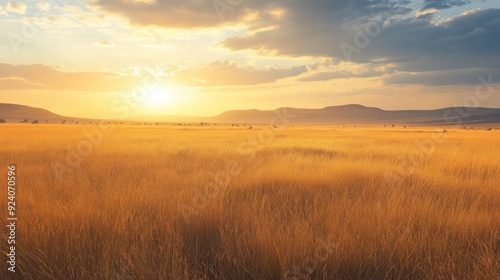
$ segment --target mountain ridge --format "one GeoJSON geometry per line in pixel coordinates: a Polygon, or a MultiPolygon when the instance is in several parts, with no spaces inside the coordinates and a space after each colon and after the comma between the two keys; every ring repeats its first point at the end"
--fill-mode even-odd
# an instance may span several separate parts
{"type": "MultiPolygon", "coordinates": [[[[369,107],[358,104],[349,104],[336,106],[328,106],[321,108],[305,108],[283,107],[273,110],[248,109],[244,110],[229,110],[217,115],[209,117],[199,117],[164,115],[149,115],[132,117],[121,121],[132,122],[190,122],[225,123],[268,124],[277,117],[276,112],[293,116],[289,119],[291,124],[383,124],[387,125],[396,124],[416,125],[469,124],[495,124],[500,126],[500,108],[470,107],[451,107],[427,110],[386,110],[375,107],[369,107]]],[[[32,120],[36,119],[42,121],[60,121],[64,120],[73,121],[93,121],[98,119],[70,117],[59,115],[45,109],[16,104],[0,103],[0,118],[10,122],[18,122],[25,119],[32,120]]]]}

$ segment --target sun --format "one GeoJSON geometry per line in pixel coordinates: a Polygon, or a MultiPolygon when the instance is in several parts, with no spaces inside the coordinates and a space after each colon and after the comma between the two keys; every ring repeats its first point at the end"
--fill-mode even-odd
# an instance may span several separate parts
{"type": "Polygon", "coordinates": [[[145,103],[149,106],[163,106],[172,103],[174,100],[173,94],[169,88],[162,86],[149,91],[146,97],[145,103]]]}

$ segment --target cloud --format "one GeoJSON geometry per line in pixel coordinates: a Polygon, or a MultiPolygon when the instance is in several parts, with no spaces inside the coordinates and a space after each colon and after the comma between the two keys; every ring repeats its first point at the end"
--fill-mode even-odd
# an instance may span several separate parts
{"type": "Polygon", "coordinates": [[[7,13],[5,9],[6,8],[4,8],[0,6],[0,15],[6,15],[7,13]]]}
{"type": "Polygon", "coordinates": [[[0,90],[66,90],[107,92],[130,91],[143,84],[143,78],[148,71],[159,77],[157,82],[161,83],[180,84],[205,87],[239,85],[251,85],[269,83],[285,78],[297,76],[308,71],[306,66],[297,66],[286,69],[274,68],[256,69],[248,67],[240,67],[236,64],[226,61],[218,61],[210,64],[205,67],[181,69],[178,65],[162,64],[158,69],[145,69],[141,67],[134,67],[123,69],[119,73],[97,72],[75,72],[65,71],[61,67],[41,64],[23,65],[0,64],[0,90]]]}
{"type": "MultiPolygon", "coordinates": [[[[500,68],[500,39],[498,35],[500,31],[500,9],[471,10],[470,11],[437,23],[430,20],[431,16],[411,17],[407,15],[401,17],[391,16],[390,20],[371,16],[342,25],[334,18],[322,18],[320,13],[317,18],[296,18],[280,23],[277,29],[227,38],[219,44],[233,51],[252,50],[265,54],[274,54],[292,57],[327,57],[357,63],[385,63],[394,65],[395,70],[404,71],[430,71],[452,69],[481,68],[500,68]],[[347,52],[342,48],[342,43],[352,48],[347,52]]],[[[318,74],[318,78],[327,78],[328,74],[318,74]]],[[[332,73],[332,78],[338,75],[332,73]]]]}
{"type": "Polygon", "coordinates": [[[377,77],[385,74],[381,71],[372,70],[368,71],[357,73],[346,71],[331,71],[319,72],[309,76],[298,79],[298,81],[303,82],[323,81],[327,80],[340,79],[363,78],[377,77]]]}
{"type": "Polygon", "coordinates": [[[220,43],[221,46],[234,51],[241,50],[253,50],[265,54],[296,57],[300,56],[331,57],[345,59],[344,53],[340,47],[343,42],[353,44],[353,40],[356,35],[356,31],[374,23],[380,28],[394,23],[395,19],[406,15],[412,10],[402,5],[405,1],[386,1],[382,0],[372,1],[353,1],[343,0],[330,2],[318,0],[304,2],[290,2],[294,4],[284,4],[286,12],[283,18],[270,20],[277,27],[271,30],[265,30],[227,38],[220,43]]]}
{"type": "Polygon", "coordinates": [[[388,74],[391,74],[395,72],[394,65],[382,63],[372,63],[360,64],[348,62],[344,62],[330,59],[331,60],[326,60],[321,63],[312,64],[307,66],[309,70],[308,75],[301,76],[297,81],[302,82],[311,82],[333,80],[340,79],[369,78],[382,77],[388,74]]]}
{"type": "Polygon", "coordinates": [[[319,0],[300,1],[278,0],[229,1],[217,0],[213,1],[183,0],[132,1],[114,0],[95,0],[92,4],[110,12],[121,15],[128,19],[131,23],[148,26],[152,25],[170,28],[208,28],[245,22],[251,19],[258,19],[261,24],[264,19],[269,23],[273,20],[286,20],[296,16],[308,17],[316,14],[322,17],[329,15],[344,18],[381,10],[385,7],[393,7],[403,3],[408,3],[408,0],[398,0],[394,1],[388,0],[337,0],[333,1],[319,0]]]}
{"type": "Polygon", "coordinates": [[[27,5],[21,2],[8,2],[6,7],[7,11],[20,14],[24,14],[26,13],[27,5]]]}
{"type": "Polygon", "coordinates": [[[119,14],[133,24],[142,25],[153,25],[168,28],[209,28],[231,24],[246,27],[246,33],[224,39],[217,45],[233,51],[251,50],[263,55],[273,56],[331,58],[358,63],[369,63],[383,61],[394,63],[403,70],[413,62],[427,60],[429,71],[441,67],[452,66],[456,57],[463,57],[460,67],[480,67],[487,56],[500,57],[496,50],[498,46],[500,27],[500,9],[474,10],[438,23],[433,20],[438,9],[467,4],[470,0],[425,0],[423,9],[419,11],[412,10],[413,2],[408,0],[317,0],[301,1],[279,0],[263,0],[245,1],[225,8],[222,21],[212,1],[186,0],[129,1],[119,0],[95,0],[93,5],[115,14],[119,14]],[[346,52],[345,45],[353,46],[354,52],[350,55],[346,52]]]}
{"type": "Polygon", "coordinates": [[[390,21],[374,21],[366,20],[365,24],[361,24],[349,26],[337,26],[328,19],[320,20],[313,19],[309,22],[290,21],[290,23],[284,23],[276,30],[265,31],[243,36],[230,37],[221,42],[221,46],[234,50],[253,50],[287,56],[317,56],[332,57],[344,60],[348,60],[346,53],[342,48],[343,43],[352,46],[355,50],[349,59],[355,62],[368,62],[383,59],[388,61],[407,60],[415,60],[426,55],[439,55],[445,57],[455,51],[464,55],[482,53],[497,53],[496,49],[499,38],[496,34],[500,31],[500,23],[497,19],[500,15],[500,9],[489,9],[461,15],[447,22],[438,25],[429,21],[416,18],[399,19],[390,21]],[[378,28],[379,32],[374,37],[366,34],[378,28]],[[356,44],[357,40],[362,44],[356,44]]]}
{"type": "Polygon", "coordinates": [[[114,44],[112,42],[108,41],[101,41],[99,42],[95,42],[94,44],[101,47],[110,48],[114,47],[114,44]]]}
{"type": "Polygon", "coordinates": [[[257,69],[246,67],[239,67],[237,64],[226,61],[218,61],[212,63],[205,67],[185,69],[175,72],[174,76],[174,80],[178,82],[193,86],[218,86],[241,85],[251,85],[275,82],[280,79],[297,76],[308,71],[306,66],[296,66],[286,69],[275,68],[257,69]]]}
{"type": "Polygon", "coordinates": [[[492,84],[500,84],[500,70],[496,69],[463,69],[459,70],[455,70],[435,71],[419,73],[399,73],[385,79],[384,84],[405,84],[403,85],[417,84],[431,86],[460,85],[481,84],[485,81],[492,84]],[[489,80],[490,76],[492,80],[489,80]]]}
{"type": "MultiPolygon", "coordinates": [[[[497,20],[500,15],[500,9],[490,9],[488,10],[480,10],[470,13],[465,13],[450,20],[439,24],[434,24],[425,20],[412,19],[402,20],[386,28],[381,32],[380,37],[373,41],[364,54],[360,55],[357,59],[366,60],[385,57],[394,60],[401,60],[405,59],[415,61],[424,57],[431,57],[437,62],[441,62],[446,61],[459,55],[465,57],[481,55],[488,55],[499,56],[498,49],[500,38],[494,35],[500,31],[500,21],[497,20]]],[[[483,62],[473,59],[468,59],[469,67],[473,67],[483,62]]]]}
{"type": "Polygon", "coordinates": [[[31,82],[26,79],[19,77],[4,77],[0,78],[0,85],[1,85],[3,89],[11,89],[26,88],[30,88],[43,86],[44,85],[33,83],[31,82]]]}
{"type": "Polygon", "coordinates": [[[422,10],[431,9],[439,9],[437,10],[444,9],[448,9],[455,6],[462,6],[470,3],[470,0],[425,0],[424,2],[424,6],[422,10]]]}
{"type": "Polygon", "coordinates": [[[43,2],[38,2],[36,5],[39,10],[42,11],[48,11],[51,7],[50,3],[42,1],[43,2]]]}
{"type": "MultiPolygon", "coordinates": [[[[158,26],[172,28],[203,28],[219,26],[231,22],[235,23],[244,13],[244,9],[235,9],[227,13],[226,21],[222,21],[219,17],[212,1],[184,0],[168,0],[146,1],[99,0],[95,0],[93,5],[101,8],[105,10],[122,16],[126,18],[133,24],[148,26],[158,26]]],[[[248,1],[245,5],[252,3],[254,1],[248,1]]],[[[255,1],[259,3],[264,1],[255,1]]]]}
{"type": "Polygon", "coordinates": [[[436,8],[430,8],[428,9],[424,9],[416,12],[416,17],[421,19],[426,18],[428,18],[430,21],[438,11],[436,8]]]}
{"type": "MultiPolygon", "coordinates": [[[[476,69],[483,70],[500,69],[500,54],[498,50],[500,43],[500,9],[473,10],[437,22],[437,10],[462,5],[470,1],[456,0],[424,1],[422,10],[415,11],[413,1],[405,0],[311,0],[307,1],[289,0],[264,0],[244,1],[226,8],[221,19],[221,10],[217,11],[213,1],[187,0],[92,0],[91,4],[95,11],[106,11],[106,17],[124,19],[135,25],[182,29],[213,28],[228,25],[239,26],[237,33],[231,31],[220,33],[221,40],[217,45],[232,51],[252,51],[263,56],[309,59],[329,59],[363,65],[389,65],[401,75],[406,74],[410,75],[426,72],[448,71],[452,74],[459,74],[456,70],[476,69]],[[353,47],[351,55],[346,57],[345,44],[353,47]],[[223,38],[224,34],[239,34],[223,38]]],[[[205,86],[244,85],[273,82],[284,78],[298,76],[307,72],[305,65],[285,69],[277,68],[256,69],[225,62],[219,62],[203,67],[178,70],[175,77],[176,81],[191,85],[205,86]]],[[[371,71],[361,72],[332,69],[318,69],[311,72],[309,76],[300,76],[298,81],[316,81],[352,77],[373,77],[388,73],[371,71]]],[[[102,22],[99,16],[90,16],[89,20],[77,18],[79,22],[96,21],[96,25],[102,22]]],[[[103,41],[94,43],[102,47],[113,47],[113,42],[103,41]]],[[[83,13],[80,8],[72,7],[73,12],[83,13]]],[[[161,46],[144,43],[149,48],[161,46]]],[[[214,3],[235,3],[220,0],[214,3]]]]}
{"type": "Polygon", "coordinates": [[[138,81],[130,77],[126,77],[111,73],[99,72],[66,72],[56,66],[43,65],[39,64],[27,65],[22,65],[0,64],[0,90],[25,90],[32,89],[55,90],[110,91],[125,91],[132,90],[138,81]]]}

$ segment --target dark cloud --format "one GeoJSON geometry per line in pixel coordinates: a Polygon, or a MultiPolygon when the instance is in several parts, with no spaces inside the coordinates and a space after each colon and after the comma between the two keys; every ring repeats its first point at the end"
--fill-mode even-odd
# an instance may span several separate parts
{"type": "Polygon", "coordinates": [[[428,9],[448,9],[455,6],[462,6],[470,3],[470,0],[425,0],[424,2],[424,6],[423,10],[428,9]]]}
{"type": "Polygon", "coordinates": [[[131,23],[141,25],[151,25],[172,28],[207,28],[236,23],[241,23],[248,14],[257,12],[260,20],[269,18],[269,12],[276,9],[284,9],[293,17],[285,16],[290,19],[297,18],[305,19],[318,16],[323,18],[328,17],[344,19],[353,19],[373,12],[376,13],[401,4],[408,4],[409,0],[312,0],[308,1],[294,0],[254,0],[250,1],[198,0],[131,0],[95,0],[93,4],[106,10],[126,17],[131,23]]]}
{"type": "Polygon", "coordinates": [[[301,56],[310,56],[331,57],[344,59],[344,55],[339,46],[343,42],[347,43],[353,40],[357,29],[371,23],[375,18],[377,24],[381,26],[391,22],[393,17],[408,14],[410,10],[401,5],[407,2],[395,1],[350,1],[345,0],[341,1],[308,1],[300,4],[295,1],[286,6],[285,16],[280,19],[275,19],[273,23],[275,29],[258,32],[249,35],[226,38],[220,45],[233,50],[241,50],[250,49],[265,53],[296,57],[301,56]]]}
{"type": "Polygon", "coordinates": [[[378,63],[383,62],[394,65],[395,69],[401,71],[430,71],[452,69],[481,68],[498,68],[500,64],[500,35],[500,9],[488,9],[471,11],[436,24],[427,18],[406,17],[402,19],[383,21],[368,21],[362,20],[363,24],[352,27],[329,25],[328,21],[312,21],[310,27],[298,27],[296,23],[290,24],[283,24],[279,29],[260,32],[251,35],[228,38],[220,44],[232,50],[251,49],[262,52],[275,53],[288,56],[318,56],[329,57],[359,63],[378,63]],[[380,27],[379,31],[374,27],[380,27]]]}
{"type": "Polygon", "coordinates": [[[459,60],[460,67],[468,68],[480,66],[486,63],[484,59],[489,56],[499,58],[498,50],[500,46],[500,37],[496,35],[500,30],[500,9],[490,9],[471,12],[458,16],[436,25],[430,22],[416,19],[401,20],[383,29],[379,36],[373,39],[369,45],[358,55],[353,55],[354,60],[361,61],[368,61],[383,58],[404,64],[413,63],[420,60],[427,60],[426,66],[433,69],[437,67],[436,64],[449,66],[456,63],[452,60],[459,60]]]}
{"type": "Polygon", "coordinates": [[[496,85],[500,83],[500,70],[496,69],[463,69],[459,70],[436,71],[417,73],[399,73],[385,79],[384,84],[418,84],[435,86],[454,85],[463,85],[478,84],[476,85],[485,84],[496,85]]]}
{"type": "Polygon", "coordinates": [[[310,76],[305,77],[298,79],[298,81],[305,82],[321,81],[337,79],[365,78],[376,77],[381,76],[385,74],[385,72],[371,69],[373,70],[369,70],[357,73],[356,72],[342,71],[325,71],[316,73],[310,76]]]}
{"type": "Polygon", "coordinates": [[[459,54],[463,55],[478,54],[489,54],[498,55],[500,37],[496,35],[500,30],[500,9],[491,9],[472,12],[459,16],[437,25],[429,21],[416,18],[397,20],[387,23],[380,21],[367,21],[359,27],[341,27],[333,25],[329,26],[327,22],[311,22],[309,27],[297,27],[295,23],[289,26],[285,24],[278,29],[259,32],[252,35],[227,38],[221,45],[233,50],[249,49],[272,52],[284,55],[295,56],[321,56],[338,58],[342,60],[350,59],[355,62],[369,62],[381,59],[388,61],[399,61],[403,60],[414,61],[424,56],[459,54]],[[350,57],[346,57],[346,52],[342,50],[343,45],[351,46],[354,51],[350,57]],[[371,37],[366,30],[378,30],[374,27],[379,27],[380,32],[371,37]],[[357,45],[357,41],[363,43],[357,45]]]}

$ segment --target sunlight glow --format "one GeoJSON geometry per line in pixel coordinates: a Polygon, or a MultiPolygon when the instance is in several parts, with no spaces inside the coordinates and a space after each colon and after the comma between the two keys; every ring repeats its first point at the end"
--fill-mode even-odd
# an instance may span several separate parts
{"type": "Polygon", "coordinates": [[[148,92],[148,96],[146,98],[146,105],[151,106],[162,106],[170,104],[174,102],[176,98],[175,97],[171,89],[167,87],[163,86],[156,88],[148,92]]]}

